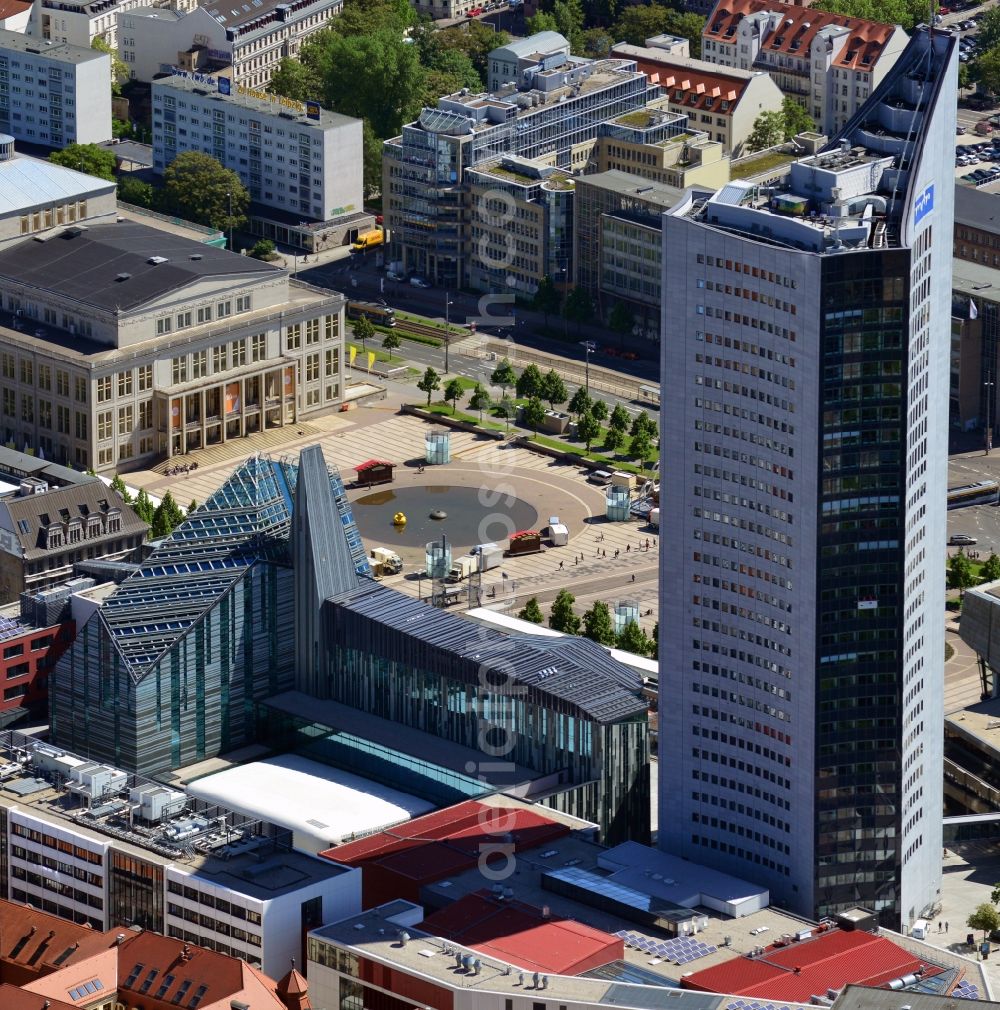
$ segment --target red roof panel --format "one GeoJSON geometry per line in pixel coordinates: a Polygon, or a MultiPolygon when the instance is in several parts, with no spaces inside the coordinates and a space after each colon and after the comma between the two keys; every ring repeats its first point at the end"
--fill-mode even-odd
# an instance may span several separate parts
{"type": "Polygon", "coordinates": [[[356,466],[354,470],[359,473],[371,468],[378,466],[383,466],[394,467],[394,464],[390,462],[376,459],[371,459],[356,466]]]}

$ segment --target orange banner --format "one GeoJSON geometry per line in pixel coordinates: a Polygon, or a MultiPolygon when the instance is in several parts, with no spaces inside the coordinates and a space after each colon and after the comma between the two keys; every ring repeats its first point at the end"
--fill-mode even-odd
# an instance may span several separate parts
{"type": "Polygon", "coordinates": [[[171,401],[171,406],[170,410],[171,416],[171,427],[178,429],[182,427],[181,414],[181,404],[182,402],[180,398],[176,398],[171,401]]]}
{"type": "Polygon", "coordinates": [[[240,412],[240,384],[237,382],[227,384],[225,388],[225,412],[227,415],[240,412]]]}
{"type": "Polygon", "coordinates": [[[294,395],[295,391],[295,366],[289,366],[284,369],[284,395],[294,395]]]}

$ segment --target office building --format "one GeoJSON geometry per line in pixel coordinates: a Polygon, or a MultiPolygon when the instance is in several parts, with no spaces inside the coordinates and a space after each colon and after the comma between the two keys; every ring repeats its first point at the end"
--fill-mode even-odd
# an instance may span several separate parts
{"type": "Polygon", "coordinates": [[[48,679],[50,670],[72,641],[75,629],[72,620],[45,626],[37,626],[21,619],[18,606],[0,608],[0,677],[4,684],[0,706],[0,725],[9,725],[28,715],[43,720],[47,718],[48,679]]]}
{"type": "MultiPolygon", "coordinates": [[[[69,578],[75,564],[87,560],[131,561],[145,539],[149,528],[114,490],[95,477],[10,448],[0,447],[0,604],[17,600],[24,593],[35,594],[69,578]]],[[[12,358],[0,354],[0,370],[5,378],[16,376],[12,358]]],[[[34,377],[25,370],[21,380],[28,385],[34,377]]],[[[5,398],[10,405],[12,395],[5,392],[5,398]]]]}
{"type": "Polygon", "coordinates": [[[102,473],[254,434],[336,406],[342,398],[342,297],[296,282],[278,267],[135,222],[65,229],[47,242],[27,242],[0,251],[0,360],[4,385],[0,422],[5,441],[34,449],[41,456],[102,473]]]}
{"type": "Polygon", "coordinates": [[[628,113],[601,124],[590,167],[601,173],[614,170],[635,174],[656,182],[683,189],[690,185],[721,186],[730,179],[730,158],[723,141],[711,139],[710,133],[698,130],[692,125],[697,116],[668,111],[666,101],[658,100],[645,108],[628,113]]]}
{"type": "Polygon", "coordinates": [[[560,65],[570,58],[570,43],[563,35],[553,31],[543,31],[523,39],[514,40],[506,45],[492,50],[489,55],[487,87],[489,91],[495,91],[518,79],[522,73],[530,74],[540,61],[553,65],[560,65]]]}
{"type": "Polygon", "coordinates": [[[568,173],[545,164],[507,156],[494,163],[467,172],[468,200],[473,212],[469,229],[469,245],[476,254],[469,257],[468,285],[477,290],[502,290],[504,286],[525,298],[533,295],[542,279],[548,276],[558,283],[568,284],[572,252],[572,237],[574,180],[568,173]]]}
{"type": "Polygon", "coordinates": [[[132,925],[261,965],[268,974],[279,975],[294,956],[301,963],[304,930],[360,909],[361,872],[293,848],[290,832],[261,818],[253,818],[111,766],[91,761],[9,730],[0,736],[0,842],[4,856],[0,869],[0,895],[77,923],[89,923],[98,930],[132,925]],[[59,870],[49,865],[58,858],[59,870]]]}
{"type": "Polygon", "coordinates": [[[0,131],[26,143],[60,149],[74,143],[101,143],[111,139],[111,91],[108,83],[111,71],[110,56],[94,49],[65,43],[44,41],[11,31],[1,31],[0,36],[0,131]]]}
{"type": "MultiPolygon", "coordinates": [[[[1000,269],[987,264],[993,257],[981,252],[981,247],[971,249],[972,255],[982,255],[981,261],[957,258],[953,259],[950,376],[950,427],[965,431],[982,429],[984,446],[988,427],[995,428],[999,409],[995,382],[1000,374],[1000,292],[993,285],[1000,285],[1000,269]]],[[[956,233],[964,231],[972,234],[972,228],[956,226],[956,233]]],[[[963,188],[956,186],[956,202],[963,188]]]]}
{"type": "Polygon", "coordinates": [[[956,260],[967,260],[987,267],[1000,268],[1000,217],[996,205],[995,194],[971,186],[957,185],[955,195],[955,230],[953,248],[953,255],[956,260]]]}
{"type": "Polygon", "coordinates": [[[702,33],[702,54],[705,61],[736,69],[766,71],[783,93],[802,105],[820,132],[831,136],[851,121],[895,64],[909,38],[899,25],[890,25],[771,0],[718,0],[707,20],[702,33]]]}
{"type": "Polygon", "coordinates": [[[424,108],[417,120],[403,127],[402,136],[386,141],[383,150],[383,189],[385,222],[391,237],[391,258],[437,284],[455,289],[466,286],[471,273],[490,267],[470,261],[479,254],[467,235],[468,183],[464,173],[511,155],[548,164],[567,172],[583,170],[591,158],[600,122],[644,106],[650,86],[632,61],[621,59],[587,60],[569,55],[545,33],[514,44],[517,51],[539,47],[543,51],[512,58],[504,46],[490,54],[490,81],[504,79],[504,85],[484,94],[459,93],[439,99],[436,108],[424,108]]]}
{"type": "Polygon", "coordinates": [[[13,137],[0,134],[0,247],[21,241],[27,236],[43,233],[67,224],[113,223],[116,219],[116,182],[85,175],[46,160],[15,154],[13,137]]]}
{"type": "Polygon", "coordinates": [[[921,30],[842,134],[820,153],[792,163],[787,179],[776,192],[734,182],[716,192],[692,190],[663,217],[662,371],[675,381],[676,393],[661,404],[663,462],[677,478],[661,488],[661,526],[674,531],[661,556],[660,691],[673,702],[660,708],[660,847],[767,884],[775,901],[804,915],[824,916],[858,903],[876,910],[884,924],[907,927],[940,900],[944,555],[949,335],[957,40],[921,30]]]}
{"type": "Polygon", "coordinates": [[[753,129],[754,122],[761,113],[780,111],[783,99],[781,91],[768,74],[758,70],[721,67],[714,62],[677,55],[659,46],[637,47],[624,42],[612,47],[612,55],[633,60],[650,81],[662,90],[664,109],[685,116],[690,130],[702,131],[709,139],[719,142],[734,158],[744,152],[744,146],[753,129]]]}
{"type": "Polygon", "coordinates": [[[588,292],[602,318],[606,318],[616,302],[622,302],[632,314],[637,326],[647,339],[659,341],[662,273],[662,214],[681,199],[683,190],[618,170],[612,170],[577,178],[574,217],[574,283],[588,292]]]}
{"type": "Polygon", "coordinates": [[[252,202],[251,217],[262,235],[278,238],[265,227],[312,222],[328,222],[327,230],[341,229],[340,244],[353,238],[364,227],[362,121],[270,94],[230,85],[224,78],[216,86],[203,79],[174,75],[152,85],[154,170],[161,174],[178,155],[190,150],[204,152],[238,174],[248,189],[252,202]]]}

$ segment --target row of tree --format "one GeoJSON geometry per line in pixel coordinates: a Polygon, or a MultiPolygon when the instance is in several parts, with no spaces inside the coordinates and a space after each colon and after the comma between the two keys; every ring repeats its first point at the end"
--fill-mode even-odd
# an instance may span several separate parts
{"type": "MultiPolygon", "coordinates": [[[[154,506],[145,489],[140,489],[134,497],[130,493],[120,475],[116,475],[110,485],[120,496],[150,528],[149,537],[154,540],[167,536],[184,520],[185,515],[169,491],[164,494],[159,505],[154,506]]],[[[188,509],[189,514],[197,507],[193,500],[188,509]]]]}
{"type": "Polygon", "coordinates": [[[949,558],[947,574],[947,584],[949,589],[958,590],[963,594],[966,590],[982,583],[995,581],[1000,579],[1000,558],[996,553],[992,553],[978,570],[964,551],[960,550],[949,558]]]}
{"type": "MultiPolygon", "coordinates": [[[[603,645],[618,647],[640,656],[656,655],[658,643],[658,623],[654,626],[652,638],[633,619],[627,622],[621,633],[615,633],[613,620],[608,605],[600,600],[596,602],[580,617],[575,612],[575,596],[567,590],[561,590],[555,599],[550,610],[548,625],[554,630],[573,635],[581,634],[603,645]]],[[[519,618],[541,625],[545,620],[536,596],[531,597],[518,614],[519,618]]]]}

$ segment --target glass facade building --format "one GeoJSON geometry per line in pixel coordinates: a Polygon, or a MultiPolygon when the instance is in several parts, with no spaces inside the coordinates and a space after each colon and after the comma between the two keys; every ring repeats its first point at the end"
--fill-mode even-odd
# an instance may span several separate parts
{"type": "Polygon", "coordinates": [[[946,153],[955,128],[956,56],[953,39],[920,31],[867,104],[824,151],[794,163],[780,193],[734,182],[715,192],[692,191],[664,216],[663,372],[683,381],[682,392],[663,403],[663,464],[682,477],[664,489],[660,521],[677,535],[666,541],[661,560],[661,686],[678,704],[660,707],[661,847],[768,885],[774,901],[815,918],[860,905],[876,909],[883,923],[897,929],[932,911],[940,897],[944,554],[949,384],[953,196],[946,153]]]}

